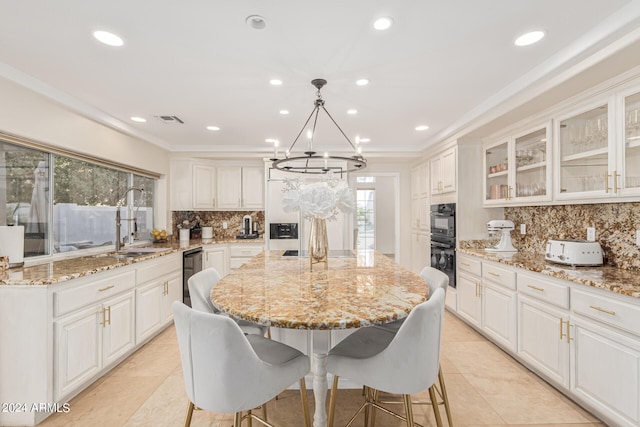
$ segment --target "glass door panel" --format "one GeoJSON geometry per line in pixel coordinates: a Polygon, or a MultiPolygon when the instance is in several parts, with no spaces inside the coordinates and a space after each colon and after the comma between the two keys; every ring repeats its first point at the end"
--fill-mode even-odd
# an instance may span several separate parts
{"type": "Polygon", "coordinates": [[[625,97],[625,129],[624,133],[625,149],[625,175],[624,188],[640,188],[640,93],[625,97]]]}
{"type": "Polygon", "coordinates": [[[516,192],[515,194],[518,198],[522,197],[543,196],[547,194],[546,182],[547,154],[547,132],[545,128],[539,130],[517,138],[515,140],[516,171],[515,178],[516,192]]]}
{"type": "Polygon", "coordinates": [[[608,169],[608,104],[601,106],[561,121],[559,129],[560,149],[560,194],[590,192],[596,191],[605,193],[608,169]]]}
{"type": "Polygon", "coordinates": [[[511,197],[509,193],[509,183],[508,179],[509,173],[508,150],[508,142],[503,143],[489,148],[485,150],[486,182],[486,200],[490,200],[507,199],[511,197]]]}

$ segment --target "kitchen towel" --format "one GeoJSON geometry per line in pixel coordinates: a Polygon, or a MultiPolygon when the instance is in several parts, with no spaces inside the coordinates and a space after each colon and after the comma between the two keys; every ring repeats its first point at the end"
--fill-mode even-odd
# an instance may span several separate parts
{"type": "Polygon", "coordinates": [[[24,260],[24,226],[0,226],[0,256],[9,256],[9,267],[16,267],[22,265],[24,260]]]}

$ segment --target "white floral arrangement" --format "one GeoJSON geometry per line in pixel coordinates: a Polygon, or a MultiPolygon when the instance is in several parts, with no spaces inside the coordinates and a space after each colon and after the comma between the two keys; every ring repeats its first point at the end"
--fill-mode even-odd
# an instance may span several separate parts
{"type": "Polygon", "coordinates": [[[335,220],[339,212],[348,213],[353,212],[355,203],[353,193],[346,182],[336,177],[330,171],[319,182],[305,183],[298,179],[290,179],[285,181],[283,208],[285,212],[301,212],[304,217],[309,219],[318,218],[322,219],[335,220]]]}

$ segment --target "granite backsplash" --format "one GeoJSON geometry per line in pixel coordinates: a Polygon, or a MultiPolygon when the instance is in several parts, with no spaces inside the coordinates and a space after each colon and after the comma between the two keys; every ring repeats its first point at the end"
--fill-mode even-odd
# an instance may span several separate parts
{"type": "Polygon", "coordinates": [[[511,233],[514,246],[523,252],[544,253],[547,240],[552,239],[586,239],[586,227],[596,227],[596,239],[601,245],[605,251],[608,265],[626,269],[640,270],[640,247],[636,245],[635,231],[640,229],[640,201],[631,203],[620,203],[513,207],[504,208],[504,217],[514,222],[516,229],[511,233]],[[520,224],[526,224],[527,230],[526,236],[519,233],[520,224]]]}
{"type": "Polygon", "coordinates": [[[242,229],[243,223],[243,216],[250,215],[253,223],[258,223],[258,233],[262,236],[264,232],[265,218],[264,211],[172,211],[172,220],[173,228],[172,232],[173,236],[178,236],[178,225],[186,220],[193,224],[196,220],[200,222],[201,227],[208,226],[213,226],[213,239],[220,240],[233,239],[239,234],[242,229]],[[223,229],[223,222],[227,221],[227,228],[223,229]]]}

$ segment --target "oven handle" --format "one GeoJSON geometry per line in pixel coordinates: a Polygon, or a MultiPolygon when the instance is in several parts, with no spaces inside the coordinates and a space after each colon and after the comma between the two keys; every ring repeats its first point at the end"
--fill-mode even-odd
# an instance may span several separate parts
{"type": "Polygon", "coordinates": [[[444,243],[437,242],[431,241],[431,246],[447,249],[453,249],[454,247],[452,245],[444,243]]]}

